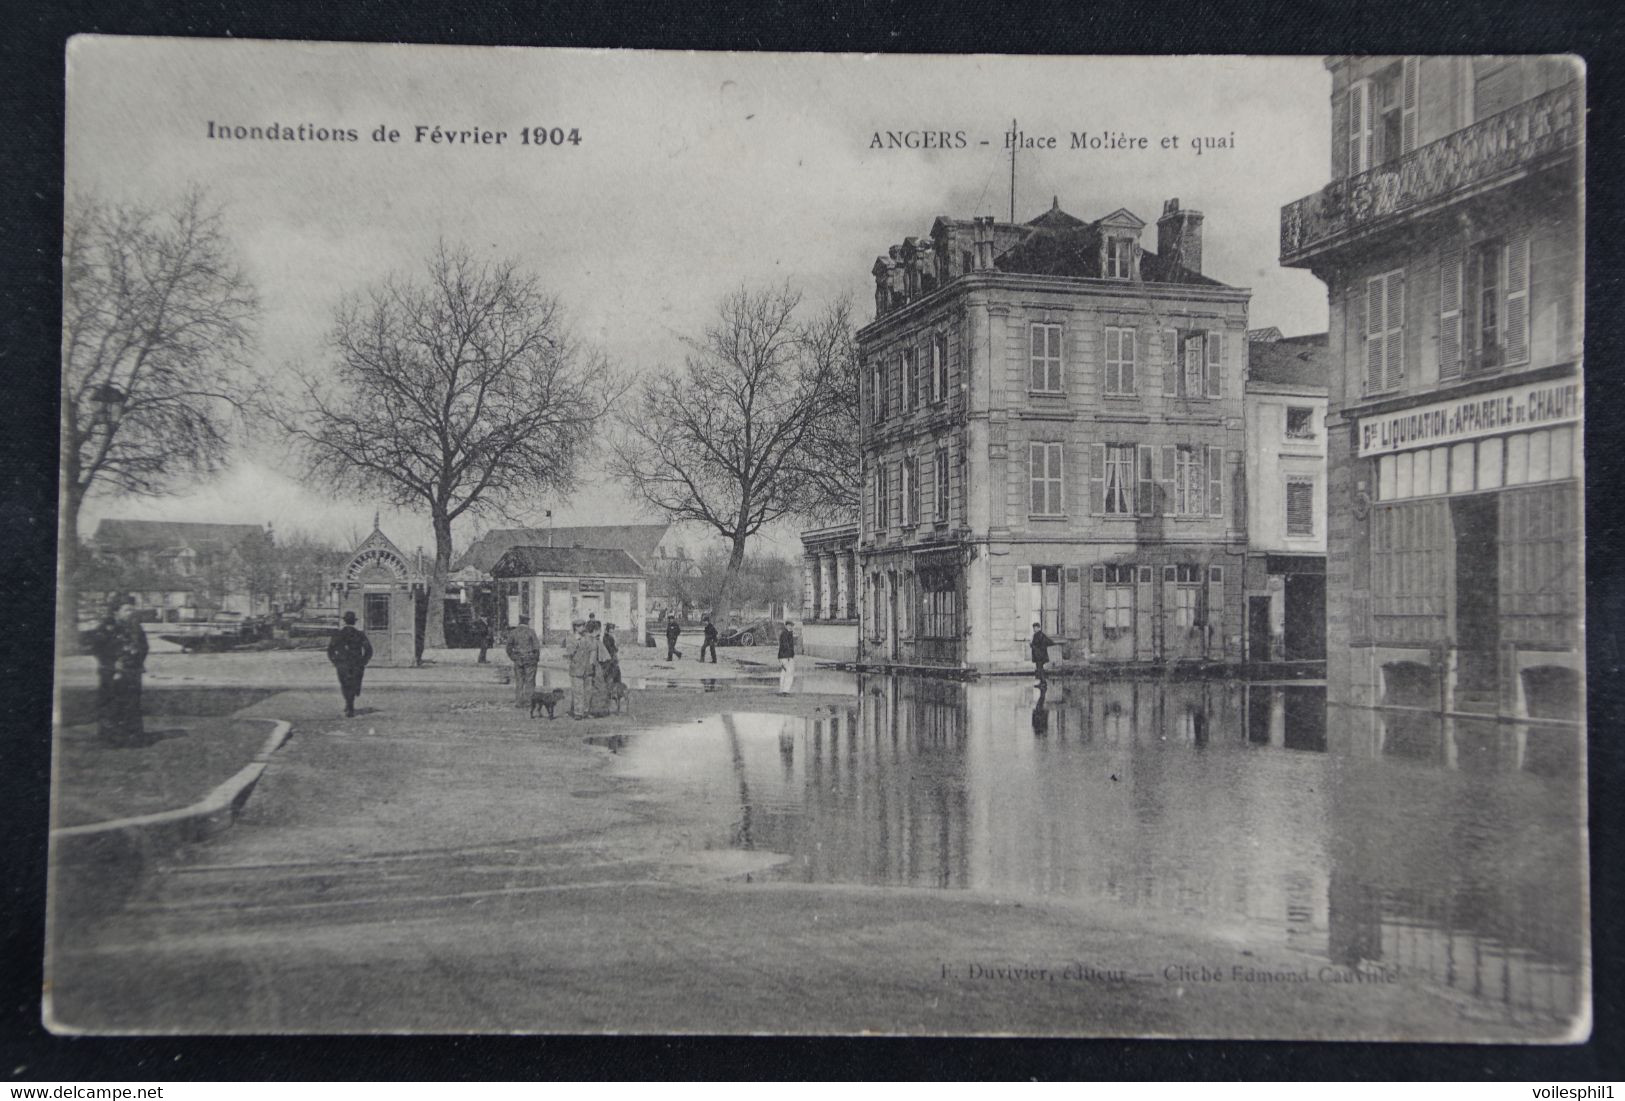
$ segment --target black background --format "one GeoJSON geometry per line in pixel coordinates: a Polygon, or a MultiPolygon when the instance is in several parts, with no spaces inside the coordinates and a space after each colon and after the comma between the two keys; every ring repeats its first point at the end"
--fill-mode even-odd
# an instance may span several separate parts
{"type": "Polygon", "coordinates": [[[1625,593],[1619,501],[1625,434],[1620,431],[1621,305],[1619,106],[1622,20],[1616,4],[1419,0],[1408,3],[1086,4],[1081,3],[808,5],[691,3],[663,8],[576,2],[529,6],[502,0],[462,4],[364,0],[327,4],[108,2],[41,3],[0,4],[1,172],[7,177],[0,226],[0,387],[17,422],[1,432],[0,578],[0,791],[0,1084],[95,1081],[698,1078],[1376,1079],[1525,1080],[1574,1084],[1620,1077],[1620,835],[1625,593]],[[1343,1044],[1146,1042],[995,1039],[592,1037],[59,1038],[40,1024],[53,621],[62,179],[64,46],[70,34],[83,33],[593,47],[937,53],[1579,53],[1588,63],[1586,462],[1594,1032],[1589,1044],[1557,1048],[1343,1044]]]}

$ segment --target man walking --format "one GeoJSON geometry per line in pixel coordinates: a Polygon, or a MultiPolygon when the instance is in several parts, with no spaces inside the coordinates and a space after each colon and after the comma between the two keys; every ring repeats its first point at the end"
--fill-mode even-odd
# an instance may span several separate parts
{"type": "Polygon", "coordinates": [[[681,633],[681,629],[675,613],[668,613],[666,629],[666,637],[668,645],[667,661],[671,661],[675,658],[681,658],[681,651],[676,648],[681,633]]]}
{"type": "Polygon", "coordinates": [[[707,651],[711,652],[711,664],[717,664],[716,650],[718,634],[717,629],[708,614],[704,618],[704,638],[698,660],[703,664],[707,651]]]}
{"type": "Polygon", "coordinates": [[[589,635],[585,621],[576,619],[571,626],[574,633],[568,654],[569,671],[571,682],[570,711],[572,718],[581,719],[590,715],[594,667],[596,663],[598,647],[596,640],[589,635]]]}
{"type": "Polygon", "coordinates": [[[373,647],[364,633],[355,626],[357,616],[352,610],[343,614],[343,626],[331,636],[327,654],[329,661],[334,665],[345,704],[344,715],[352,718],[355,714],[354,701],[361,691],[365,667],[373,657],[373,647]]]}
{"type": "Polygon", "coordinates": [[[473,626],[474,632],[478,640],[479,650],[477,664],[487,664],[487,653],[494,641],[492,628],[489,622],[482,617],[476,617],[473,626]]]}
{"type": "Polygon", "coordinates": [[[795,673],[795,642],[793,632],[794,622],[786,621],[781,631],[779,642],[778,656],[781,666],[779,695],[790,695],[793,688],[795,673]]]}
{"type": "Polygon", "coordinates": [[[1054,643],[1043,631],[1040,623],[1033,623],[1033,635],[1030,645],[1030,653],[1031,659],[1034,663],[1038,686],[1042,687],[1047,686],[1045,667],[1049,660],[1049,649],[1054,643]]]}
{"type": "Polygon", "coordinates": [[[530,619],[528,615],[520,614],[518,626],[511,629],[505,642],[505,651],[513,665],[516,707],[528,708],[535,688],[535,681],[540,652],[540,640],[529,625],[530,619]]]}

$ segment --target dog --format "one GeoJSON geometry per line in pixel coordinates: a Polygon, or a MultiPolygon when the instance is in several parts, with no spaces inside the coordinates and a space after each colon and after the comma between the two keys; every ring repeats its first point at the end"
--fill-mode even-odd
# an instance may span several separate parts
{"type": "Polygon", "coordinates": [[[630,715],[630,694],[624,682],[617,680],[610,683],[608,690],[609,699],[615,706],[617,713],[624,712],[630,715]]]}
{"type": "Polygon", "coordinates": [[[565,697],[566,693],[564,689],[536,690],[531,697],[529,713],[531,718],[537,717],[540,709],[545,709],[547,716],[550,721],[555,718],[555,709],[559,702],[565,697]]]}

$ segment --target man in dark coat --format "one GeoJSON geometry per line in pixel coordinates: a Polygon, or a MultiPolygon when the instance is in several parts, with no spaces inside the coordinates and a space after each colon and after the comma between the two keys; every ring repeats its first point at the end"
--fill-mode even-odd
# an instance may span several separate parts
{"type": "Polygon", "coordinates": [[[515,691],[515,707],[529,708],[531,699],[536,689],[536,677],[541,648],[540,640],[530,625],[529,615],[520,614],[518,625],[510,630],[505,643],[505,650],[513,666],[513,676],[515,691]]]}
{"type": "Polygon", "coordinates": [[[473,626],[474,633],[478,641],[479,649],[477,663],[482,664],[488,663],[487,654],[494,642],[494,634],[490,623],[482,617],[476,617],[473,626]]]}
{"type": "Polygon", "coordinates": [[[1047,685],[1045,667],[1049,660],[1049,649],[1054,643],[1043,631],[1040,623],[1034,623],[1033,628],[1034,633],[1030,645],[1031,658],[1034,663],[1038,683],[1041,687],[1047,685]]]}
{"type": "Polygon", "coordinates": [[[698,660],[703,663],[708,650],[711,656],[711,663],[716,664],[717,660],[716,650],[718,635],[718,630],[708,614],[704,618],[704,637],[698,660]]]}
{"type": "Polygon", "coordinates": [[[335,668],[345,703],[344,716],[351,717],[355,716],[354,701],[361,691],[365,667],[373,656],[373,647],[363,632],[355,627],[356,615],[352,610],[344,613],[342,626],[331,638],[326,655],[335,668]]]}
{"type": "Polygon", "coordinates": [[[98,705],[98,730],[101,737],[112,744],[139,743],[144,734],[141,707],[141,685],[148,645],[144,630],[136,618],[134,602],[127,597],[118,601],[90,637],[91,652],[97,657],[99,678],[98,705]]]}
{"type": "Polygon", "coordinates": [[[668,645],[667,661],[682,657],[681,652],[676,647],[681,634],[681,629],[675,614],[669,614],[666,627],[666,637],[668,645]]]}

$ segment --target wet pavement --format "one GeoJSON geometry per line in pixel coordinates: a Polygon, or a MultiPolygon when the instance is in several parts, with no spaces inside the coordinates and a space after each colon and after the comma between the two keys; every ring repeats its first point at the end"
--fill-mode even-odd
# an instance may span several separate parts
{"type": "Polygon", "coordinates": [[[1309,954],[1320,981],[1427,982],[1460,997],[1470,1015],[1540,1027],[1570,1021],[1585,1001],[1583,732],[1575,728],[1448,719],[1410,712],[1328,709],[1321,685],[1220,682],[1056,681],[1042,694],[1028,682],[997,680],[969,684],[909,677],[864,677],[851,705],[826,708],[813,718],[737,712],[597,741],[616,755],[615,773],[642,783],[709,846],[781,856],[769,876],[798,883],[924,888],[1105,903],[1156,917],[1179,915],[1243,940],[1309,954]]]}

